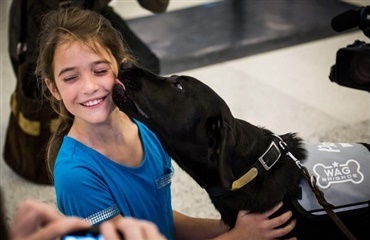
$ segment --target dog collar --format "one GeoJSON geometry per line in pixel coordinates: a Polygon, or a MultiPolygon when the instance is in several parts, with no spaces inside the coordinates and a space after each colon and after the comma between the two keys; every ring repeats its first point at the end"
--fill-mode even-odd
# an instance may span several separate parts
{"type": "Polygon", "coordinates": [[[250,168],[246,173],[234,181],[233,182],[231,188],[226,188],[223,186],[217,186],[205,188],[205,189],[210,196],[221,197],[229,193],[230,189],[232,192],[241,188],[250,182],[256,177],[257,177],[259,172],[270,170],[277,162],[280,158],[283,152],[289,154],[287,148],[287,144],[277,135],[273,134],[274,138],[266,150],[250,168]]]}
{"type": "Polygon", "coordinates": [[[232,183],[231,190],[235,190],[239,189],[244,186],[250,182],[257,176],[259,172],[263,171],[267,171],[269,170],[277,163],[281,156],[283,151],[285,150],[287,145],[286,144],[279,136],[274,134],[273,136],[275,137],[273,141],[272,141],[267,149],[258,159],[246,173],[232,183]]]}

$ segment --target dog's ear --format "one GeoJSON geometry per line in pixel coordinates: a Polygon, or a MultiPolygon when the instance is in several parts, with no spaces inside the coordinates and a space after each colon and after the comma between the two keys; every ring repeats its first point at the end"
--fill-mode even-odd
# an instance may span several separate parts
{"type": "Polygon", "coordinates": [[[231,165],[233,148],[234,144],[234,139],[232,135],[231,127],[228,123],[227,119],[225,119],[221,116],[217,116],[208,119],[206,123],[206,129],[208,144],[208,161],[210,161],[210,165],[218,167],[221,183],[228,189],[230,189],[234,178],[231,165]]]}

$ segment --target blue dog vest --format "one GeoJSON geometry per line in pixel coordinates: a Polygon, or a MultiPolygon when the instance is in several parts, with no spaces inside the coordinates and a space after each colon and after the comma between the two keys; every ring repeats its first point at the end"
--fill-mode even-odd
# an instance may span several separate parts
{"type": "MultiPolygon", "coordinates": [[[[316,177],[318,187],[323,192],[327,202],[335,206],[334,212],[342,212],[369,207],[370,193],[370,153],[367,148],[360,144],[338,143],[320,143],[318,144],[306,144],[306,148],[308,152],[308,159],[302,165],[306,167],[310,174],[316,177]]],[[[301,199],[297,199],[297,202],[304,211],[312,216],[316,216],[325,215],[326,213],[322,206],[319,204],[306,179],[303,179],[300,184],[302,191],[301,199]]]]}

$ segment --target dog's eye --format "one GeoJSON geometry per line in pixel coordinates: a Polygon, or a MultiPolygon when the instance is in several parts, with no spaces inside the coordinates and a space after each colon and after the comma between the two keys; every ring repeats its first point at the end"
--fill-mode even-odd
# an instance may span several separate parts
{"type": "Polygon", "coordinates": [[[182,87],[181,83],[175,83],[175,85],[174,83],[175,87],[181,90],[183,90],[183,85],[182,87]]]}

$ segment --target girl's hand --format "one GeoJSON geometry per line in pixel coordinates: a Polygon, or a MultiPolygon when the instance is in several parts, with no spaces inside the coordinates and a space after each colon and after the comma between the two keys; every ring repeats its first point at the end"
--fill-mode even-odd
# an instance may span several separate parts
{"type": "Polygon", "coordinates": [[[53,240],[58,238],[67,233],[88,228],[91,226],[88,222],[82,219],[71,217],[66,217],[62,215],[54,208],[44,203],[28,200],[26,200],[20,204],[14,217],[10,230],[10,240],[53,240]]]}
{"type": "Polygon", "coordinates": [[[118,232],[123,235],[125,240],[144,240],[148,239],[159,240],[165,240],[165,238],[159,231],[157,227],[153,223],[143,220],[139,220],[129,217],[123,217],[116,221],[107,221],[102,223],[100,227],[100,231],[105,239],[113,240],[117,240],[121,239],[118,232]]]}
{"type": "Polygon", "coordinates": [[[283,236],[293,230],[296,224],[296,220],[293,220],[283,227],[278,227],[286,223],[290,219],[292,215],[291,211],[286,212],[274,218],[270,219],[268,218],[277,211],[282,205],[282,203],[280,203],[272,209],[266,212],[261,214],[257,213],[250,213],[247,211],[240,211],[238,215],[235,227],[226,234],[224,235],[229,239],[255,239],[259,240],[264,239],[275,239],[283,236]]]}

